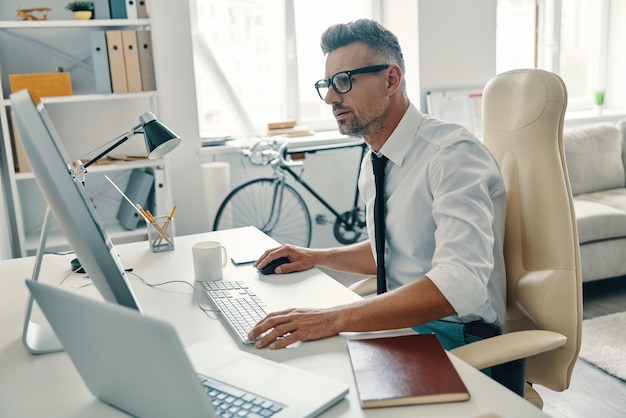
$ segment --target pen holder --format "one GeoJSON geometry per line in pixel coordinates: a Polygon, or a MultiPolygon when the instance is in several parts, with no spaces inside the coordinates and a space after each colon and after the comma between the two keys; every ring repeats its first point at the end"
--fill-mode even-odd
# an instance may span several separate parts
{"type": "Polygon", "coordinates": [[[153,252],[160,252],[173,250],[175,249],[174,242],[174,218],[171,219],[167,216],[156,216],[154,222],[147,223],[148,237],[150,248],[153,252]]]}

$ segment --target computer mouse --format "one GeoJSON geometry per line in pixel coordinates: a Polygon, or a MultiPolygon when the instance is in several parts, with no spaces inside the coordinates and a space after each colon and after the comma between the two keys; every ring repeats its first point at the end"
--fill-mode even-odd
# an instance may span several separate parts
{"type": "Polygon", "coordinates": [[[71,260],[71,271],[77,273],[85,273],[85,271],[81,264],[77,258],[75,258],[71,260]]]}
{"type": "Polygon", "coordinates": [[[267,265],[260,269],[259,270],[263,275],[275,274],[275,269],[279,266],[286,263],[290,263],[292,261],[287,257],[280,257],[280,258],[273,260],[267,264],[267,265]]]}

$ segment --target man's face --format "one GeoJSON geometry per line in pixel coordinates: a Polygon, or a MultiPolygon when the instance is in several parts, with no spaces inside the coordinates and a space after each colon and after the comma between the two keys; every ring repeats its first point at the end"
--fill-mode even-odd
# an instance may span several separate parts
{"type": "MultiPolygon", "coordinates": [[[[367,140],[368,136],[374,136],[378,133],[384,131],[384,116],[389,100],[386,89],[388,70],[383,70],[371,73],[357,74],[352,76],[352,89],[344,94],[337,93],[331,85],[325,99],[326,104],[332,105],[332,110],[337,122],[339,131],[343,134],[361,136],[367,140]]],[[[326,62],[325,77],[329,78],[337,73],[385,63],[381,62],[373,62],[370,51],[364,44],[354,43],[340,48],[329,53],[326,62]]]]}

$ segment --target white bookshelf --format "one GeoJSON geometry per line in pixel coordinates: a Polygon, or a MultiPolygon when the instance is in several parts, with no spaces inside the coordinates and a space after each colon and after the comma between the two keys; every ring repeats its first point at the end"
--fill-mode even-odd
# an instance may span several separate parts
{"type": "MultiPolygon", "coordinates": [[[[63,13],[49,14],[49,20],[25,21],[15,20],[15,11],[21,4],[16,0],[3,1],[0,10],[0,127],[2,179],[11,231],[13,257],[32,255],[36,252],[46,207],[45,203],[32,172],[18,172],[14,163],[14,145],[11,133],[9,74],[54,72],[59,67],[70,73],[73,92],[72,96],[46,97],[42,100],[72,160],[80,158],[85,162],[97,155],[90,152],[128,131],[139,122],[138,116],[149,110],[159,116],[159,90],[134,93],[96,94],[89,36],[90,31],[116,29],[152,29],[151,19],[74,20],[59,18],[63,13]]],[[[153,161],[145,159],[90,167],[85,185],[108,232],[115,244],[146,239],[146,228],[141,226],[135,230],[125,230],[115,218],[123,197],[103,178],[107,173],[123,191],[133,168],[143,168],[155,173],[154,200],[164,207],[169,198],[164,162],[159,160],[153,161]]],[[[111,154],[145,154],[145,145],[141,135],[136,135],[111,154]]],[[[47,242],[47,250],[64,251],[70,249],[54,221],[47,242]]],[[[169,208],[163,207],[154,210],[165,212],[169,208]]]]}

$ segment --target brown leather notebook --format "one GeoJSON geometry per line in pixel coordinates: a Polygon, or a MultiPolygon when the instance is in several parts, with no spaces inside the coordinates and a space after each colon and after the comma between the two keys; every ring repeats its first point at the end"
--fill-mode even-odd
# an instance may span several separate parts
{"type": "Polygon", "coordinates": [[[362,409],[390,406],[463,401],[470,399],[470,394],[441,344],[434,334],[416,334],[403,336],[354,340],[348,340],[348,348],[362,409]]]}

